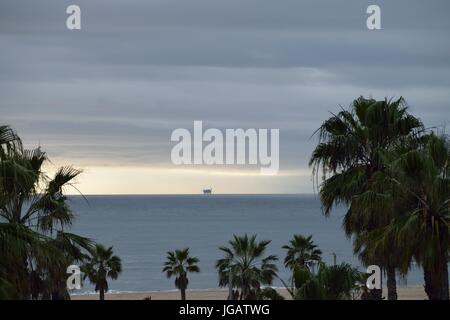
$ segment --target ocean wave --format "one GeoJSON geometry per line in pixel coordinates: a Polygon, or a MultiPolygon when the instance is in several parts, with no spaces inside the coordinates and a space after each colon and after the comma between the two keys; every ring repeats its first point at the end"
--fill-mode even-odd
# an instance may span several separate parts
{"type": "MultiPolygon", "coordinates": [[[[137,291],[132,291],[114,290],[110,290],[106,293],[108,294],[133,294],[154,293],[171,293],[180,291],[177,289],[168,289],[166,290],[159,290],[137,291]]],[[[218,291],[226,291],[229,289],[217,288],[209,288],[207,289],[189,289],[185,291],[190,292],[199,292],[218,291]]],[[[70,293],[70,295],[74,296],[79,295],[97,295],[100,293],[91,290],[87,291],[81,291],[81,293],[78,289],[77,292],[70,293]]]]}

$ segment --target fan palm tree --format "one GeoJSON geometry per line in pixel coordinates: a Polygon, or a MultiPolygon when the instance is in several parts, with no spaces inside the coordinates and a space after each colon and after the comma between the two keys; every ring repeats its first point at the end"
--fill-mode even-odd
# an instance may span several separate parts
{"type": "Polygon", "coordinates": [[[189,273],[197,273],[201,271],[198,266],[199,260],[197,257],[191,257],[189,252],[189,248],[184,248],[184,249],[172,251],[167,252],[167,259],[164,265],[163,272],[165,272],[168,279],[175,275],[175,284],[176,288],[180,290],[181,294],[181,300],[186,300],[186,290],[188,286],[189,281],[187,275],[189,273]]]}
{"type": "Polygon", "coordinates": [[[297,266],[301,266],[309,268],[310,264],[320,262],[321,260],[322,251],[315,245],[312,239],[312,235],[306,237],[302,235],[294,235],[290,241],[290,245],[286,245],[281,248],[288,250],[284,262],[285,267],[293,270],[297,266]]]}
{"type": "Polygon", "coordinates": [[[294,300],[344,300],[351,299],[353,290],[357,289],[358,285],[357,284],[361,274],[356,269],[345,263],[338,265],[328,266],[323,263],[320,263],[318,274],[313,274],[306,266],[295,266],[293,270],[293,287],[290,288],[285,285],[294,300]]]}
{"type": "MultiPolygon", "coordinates": [[[[350,110],[343,110],[324,122],[319,129],[319,143],[313,152],[310,161],[313,171],[317,175],[322,172],[322,181],[320,185],[320,197],[324,213],[327,217],[335,205],[343,203],[349,206],[343,222],[344,228],[348,236],[359,236],[389,224],[392,218],[392,210],[387,211],[379,205],[378,201],[368,201],[363,213],[354,203],[355,197],[369,191],[371,186],[370,182],[377,174],[386,170],[386,165],[383,161],[383,154],[402,143],[402,141],[418,134],[423,128],[421,121],[409,114],[403,97],[394,101],[385,99],[381,101],[361,97],[353,101],[350,110]]],[[[392,248],[397,243],[391,243],[378,255],[359,255],[365,265],[377,264],[387,270],[389,289],[389,299],[396,299],[395,278],[395,269],[398,264],[395,253],[401,248],[392,248]]],[[[376,293],[381,299],[381,289],[376,293]]],[[[356,246],[355,253],[360,254],[356,246]]],[[[369,248],[368,252],[373,251],[369,248]]]]}
{"type": "Polygon", "coordinates": [[[231,288],[235,288],[239,291],[239,300],[253,300],[257,298],[257,294],[262,285],[271,285],[278,269],[274,263],[278,260],[276,256],[272,255],[265,256],[265,252],[271,241],[265,240],[258,242],[256,240],[256,235],[249,237],[248,235],[240,236],[234,235],[233,240],[229,240],[230,247],[220,247],[219,249],[225,254],[224,258],[220,259],[215,263],[219,274],[219,285],[222,287],[228,286],[231,288]]]}
{"type": "Polygon", "coordinates": [[[95,291],[99,291],[99,299],[104,301],[105,293],[109,290],[108,279],[116,280],[122,271],[121,259],[117,256],[113,254],[113,247],[107,248],[100,244],[96,244],[89,261],[82,267],[82,271],[84,274],[84,279],[88,278],[91,283],[95,285],[95,291]]]}

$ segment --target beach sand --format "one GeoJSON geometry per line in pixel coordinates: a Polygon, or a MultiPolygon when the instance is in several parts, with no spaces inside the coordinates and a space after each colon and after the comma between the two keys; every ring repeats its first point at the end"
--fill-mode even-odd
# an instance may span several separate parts
{"type": "MultiPolygon", "coordinates": [[[[148,292],[126,293],[108,293],[104,296],[106,300],[142,300],[149,297],[153,300],[180,300],[180,293],[177,291],[160,291],[156,292],[148,292]]],[[[193,290],[187,292],[187,300],[226,300],[228,294],[228,290],[205,290],[199,291],[193,290]]],[[[426,295],[422,287],[401,287],[397,288],[399,300],[422,300],[427,299],[426,295]]],[[[98,300],[98,295],[89,294],[87,295],[71,295],[72,300],[98,300]]],[[[277,289],[277,291],[287,299],[289,299],[289,293],[284,289],[277,289]]],[[[384,292],[384,296],[386,296],[387,292],[384,292]]]]}

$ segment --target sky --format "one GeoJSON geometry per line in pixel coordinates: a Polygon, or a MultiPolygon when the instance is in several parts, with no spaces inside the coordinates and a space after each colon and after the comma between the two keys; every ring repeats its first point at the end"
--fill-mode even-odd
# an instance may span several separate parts
{"type": "Polygon", "coordinates": [[[450,118],[450,2],[443,0],[423,1],[301,0],[102,0],[40,1],[0,0],[0,105],[1,123],[11,125],[19,134],[27,147],[42,146],[52,161],[46,169],[50,175],[59,165],[72,165],[83,170],[76,187],[85,194],[142,194],[199,193],[205,187],[212,187],[215,193],[314,193],[312,174],[307,162],[318,139],[311,135],[331,113],[347,106],[360,95],[377,99],[405,97],[413,114],[419,116],[427,126],[444,126],[450,118]],[[280,171],[274,176],[261,175],[258,166],[206,165],[173,165],[170,155],[175,143],[170,141],[171,132],[178,128],[192,129],[194,120],[202,120],[204,128],[276,128],[280,130],[280,171]],[[68,30],[66,9],[71,3],[81,7],[81,30],[68,30]],[[381,7],[381,30],[368,30],[366,9],[372,3],[381,7]]]}

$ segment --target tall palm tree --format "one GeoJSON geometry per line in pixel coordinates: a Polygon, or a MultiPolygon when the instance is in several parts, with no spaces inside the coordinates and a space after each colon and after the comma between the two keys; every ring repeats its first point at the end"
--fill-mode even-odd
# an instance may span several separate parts
{"type": "Polygon", "coordinates": [[[88,278],[91,283],[95,285],[95,291],[98,291],[100,300],[104,300],[105,296],[105,292],[109,291],[108,279],[116,280],[122,271],[121,259],[117,256],[113,254],[113,247],[107,248],[97,243],[94,250],[93,250],[91,259],[82,267],[82,271],[84,274],[84,278],[88,278]]]}
{"type": "Polygon", "coordinates": [[[81,171],[68,167],[59,168],[52,179],[45,175],[42,168],[48,161],[46,154],[39,149],[27,150],[23,149],[20,139],[9,126],[0,126],[0,257],[0,268],[4,277],[13,285],[16,297],[22,299],[56,298],[68,297],[67,292],[63,286],[66,276],[64,262],[68,261],[72,264],[85,258],[91,246],[91,240],[65,232],[73,222],[73,216],[64,193],[65,188],[72,185],[73,180],[79,175],[81,171]],[[46,285],[53,274],[52,286],[46,285]],[[56,294],[55,287],[58,287],[59,294],[56,294]],[[56,274],[60,275],[57,279],[56,274]]]}
{"type": "Polygon", "coordinates": [[[260,290],[262,285],[271,285],[278,269],[274,263],[278,260],[276,256],[272,255],[264,256],[270,241],[266,240],[256,242],[256,235],[249,237],[246,233],[243,237],[234,235],[233,239],[229,241],[230,247],[220,247],[219,249],[225,254],[224,258],[217,260],[216,265],[219,275],[219,284],[221,287],[230,286],[230,288],[235,288],[239,291],[239,300],[252,300],[256,299],[258,291],[260,290]]]}
{"type": "Polygon", "coordinates": [[[284,262],[285,267],[293,270],[297,266],[301,266],[309,268],[312,263],[316,263],[321,261],[322,251],[314,243],[312,239],[312,234],[306,237],[302,235],[294,235],[290,241],[290,245],[286,245],[281,248],[288,250],[284,262]]]}
{"type": "MultiPolygon", "coordinates": [[[[6,229],[2,223],[0,223],[0,258],[1,256],[4,264],[0,263],[0,299],[8,299],[17,298],[13,284],[8,279],[8,273],[5,266],[8,263],[7,254],[10,250],[4,244],[9,236],[6,229]]],[[[10,150],[21,144],[20,138],[17,135],[9,126],[0,126],[0,164],[3,169],[3,162],[7,160],[7,156],[10,150]]],[[[4,190],[5,176],[2,171],[0,173],[0,206],[2,208],[6,200],[3,191],[4,190]]]]}
{"type": "MultiPolygon", "coordinates": [[[[325,121],[319,129],[319,143],[313,152],[310,161],[314,174],[322,173],[322,181],[319,187],[322,206],[325,215],[329,215],[334,206],[341,203],[348,205],[348,209],[343,224],[347,235],[357,237],[378,228],[389,224],[392,218],[392,210],[380,207],[373,192],[372,201],[368,201],[363,213],[354,204],[355,197],[369,191],[371,186],[370,182],[377,174],[386,170],[386,165],[383,161],[383,154],[400,144],[403,140],[415,135],[424,128],[421,121],[408,113],[406,104],[403,98],[394,101],[385,99],[381,101],[361,97],[353,101],[350,110],[343,110],[325,121]]],[[[396,299],[395,278],[395,269],[398,264],[395,253],[401,248],[393,248],[396,244],[391,242],[380,255],[360,255],[366,265],[377,264],[387,270],[388,282],[390,286],[388,299],[396,299]]],[[[381,298],[381,290],[376,293],[381,298]]],[[[357,246],[354,253],[359,254],[357,246]]]]}
{"type": "Polygon", "coordinates": [[[395,200],[402,208],[389,225],[369,233],[364,240],[373,243],[375,248],[382,247],[388,242],[394,241],[402,246],[403,250],[398,253],[402,263],[406,265],[413,259],[424,268],[425,291],[430,299],[449,300],[448,258],[450,247],[450,142],[447,137],[431,133],[423,137],[420,146],[413,148],[399,148],[390,155],[390,165],[385,177],[391,187],[395,200]]]}
{"type": "Polygon", "coordinates": [[[184,249],[172,251],[167,252],[167,259],[164,265],[163,272],[165,272],[168,278],[175,276],[175,284],[176,288],[180,290],[181,294],[181,300],[186,300],[186,290],[188,286],[189,281],[187,275],[189,273],[197,273],[201,271],[198,266],[199,260],[197,257],[191,257],[189,252],[189,248],[184,248],[184,249]]]}

